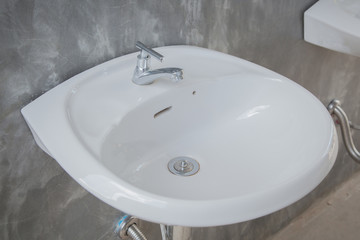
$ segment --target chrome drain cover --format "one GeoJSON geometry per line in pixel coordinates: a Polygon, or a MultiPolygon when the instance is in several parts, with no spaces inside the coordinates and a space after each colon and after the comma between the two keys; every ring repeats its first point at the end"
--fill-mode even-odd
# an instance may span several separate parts
{"type": "Polygon", "coordinates": [[[173,159],[169,161],[168,166],[169,171],[174,174],[176,175],[183,176],[190,176],[195,174],[199,171],[200,167],[199,163],[194,159],[189,157],[181,156],[179,157],[173,158],[173,159]]]}

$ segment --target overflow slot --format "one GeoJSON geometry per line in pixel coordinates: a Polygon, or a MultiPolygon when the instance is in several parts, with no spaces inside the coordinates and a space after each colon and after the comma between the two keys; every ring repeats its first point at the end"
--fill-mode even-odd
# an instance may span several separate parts
{"type": "Polygon", "coordinates": [[[158,117],[162,114],[170,110],[171,110],[172,106],[170,106],[168,107],[163,109],[156,113],[155,113],[153,117],[154,117],[154,119],[158,117]]]}

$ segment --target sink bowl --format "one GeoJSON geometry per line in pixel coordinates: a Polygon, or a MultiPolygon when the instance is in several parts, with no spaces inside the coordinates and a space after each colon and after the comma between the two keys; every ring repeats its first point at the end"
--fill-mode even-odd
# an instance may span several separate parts
{"type": "Polygon", "coordinates": [[[360,57],[360,0],[320,0],[304,13],[304,39],[309,42],[329,49],[360,57]]]}
{"type": "Polygon", "coordinates": [[[184,79],[177,83],[161,78],[146,87],[132,84],[131,79],[136,62],[136,53],[120,57],[95,67],[71,78],[43,95],[21,110],[39,146],[50,155],[82,186],[97,197],[115,208],[145,220],[171,225],[194,226],[212,226],[229,224],[257,218],[280,209],[300,199],[316,187],[329,172],[335,160],[338,148],[338,140],[333,122],[326,108],[307,90],[285,77],[245,60],[211,50],[188,46],[170,46],[155,49],[167,57],[162,65],[154,62],[154,67],[179,67],[184,69],[184,79]],[[181,174],[190,167],[190,175],[181,174]]]}

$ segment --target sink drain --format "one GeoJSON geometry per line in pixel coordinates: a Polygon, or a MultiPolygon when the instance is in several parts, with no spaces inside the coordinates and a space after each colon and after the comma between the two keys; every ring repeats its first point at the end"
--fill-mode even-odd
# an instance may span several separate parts
{"type": "Polygon", "coordinates": [[[179,157],[173,158],[173,159],[169,161],[168,166],[169,171],[174,174],[176,175],[183,176],[190,176],[195,174],[199,171],[200,167],[199,163],[195,160],[189,157],[181,156],[179,157]]]}

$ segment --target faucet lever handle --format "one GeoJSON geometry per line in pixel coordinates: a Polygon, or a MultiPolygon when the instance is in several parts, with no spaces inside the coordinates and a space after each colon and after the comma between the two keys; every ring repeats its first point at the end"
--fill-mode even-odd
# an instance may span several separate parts
{"type": "Polygon", "coordinates": [[[156,58],[157,58],[161,63],[164,57],[164,56],[150,48],[151,47],[148,47],[139,41],[136,42],[136,47],[141,50],[141,58],[146,58],[150,55],[149,54],[156,58]]]}

